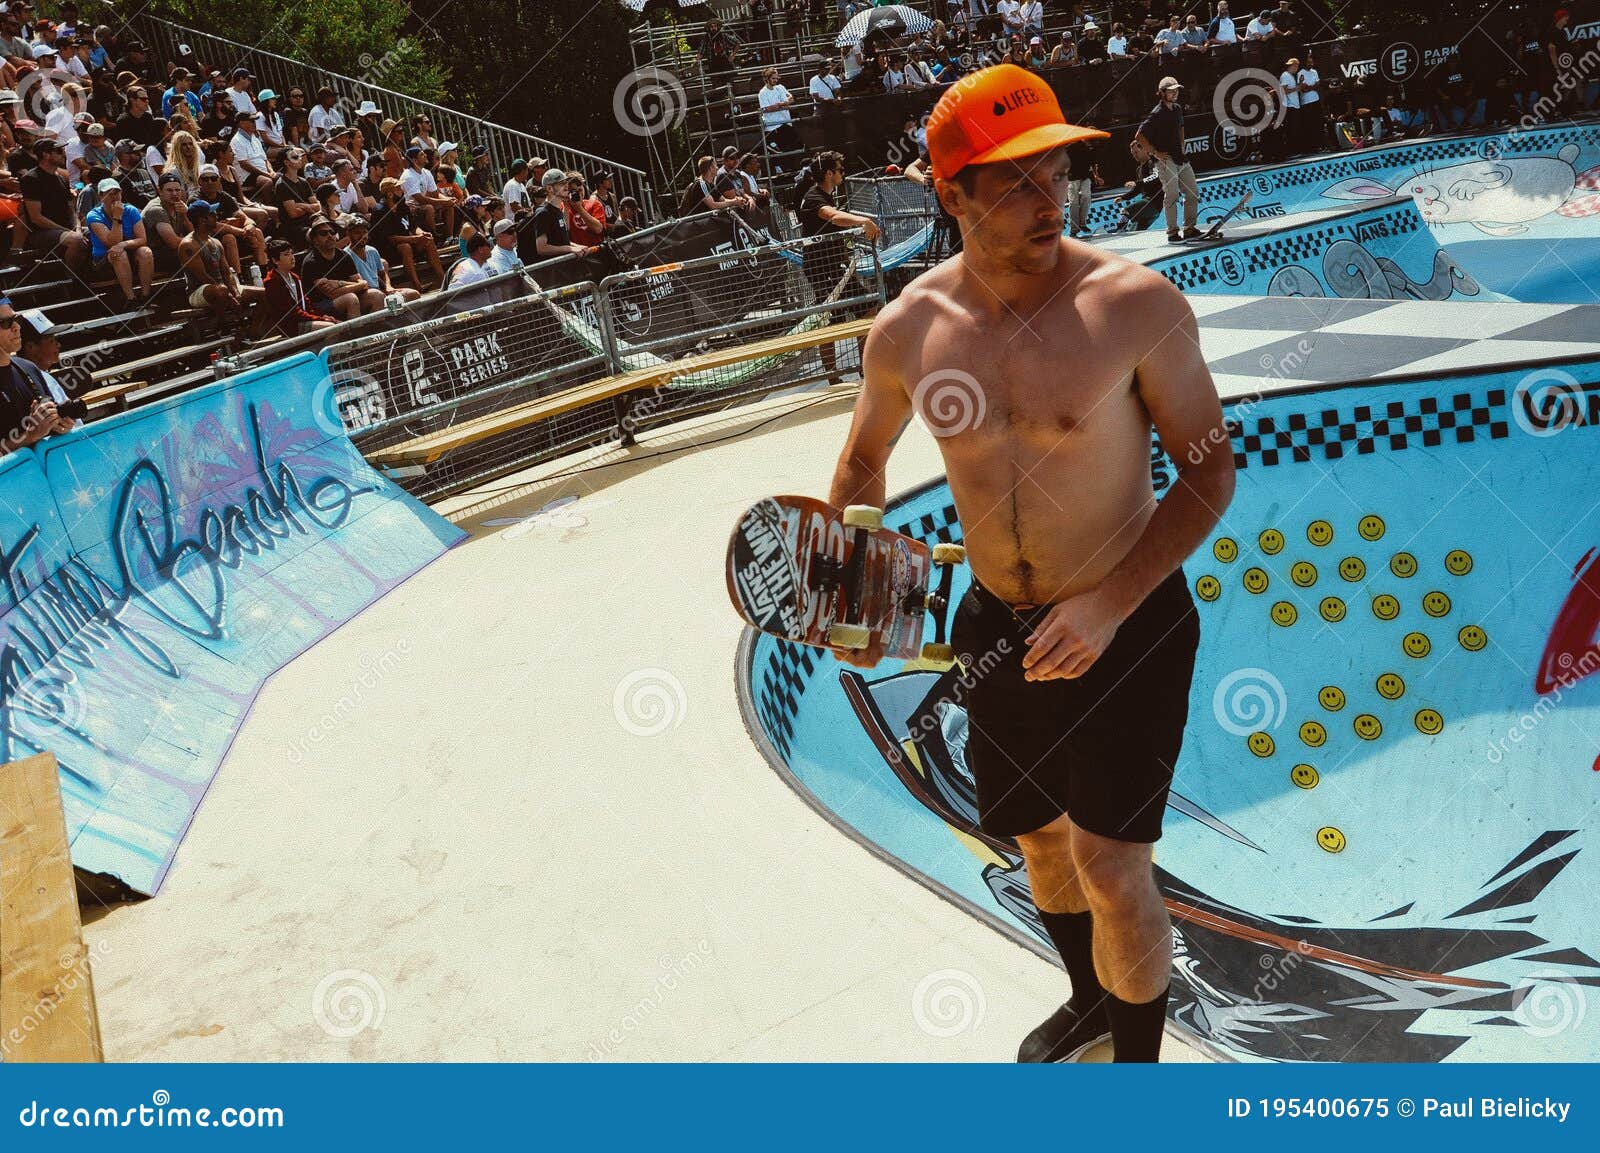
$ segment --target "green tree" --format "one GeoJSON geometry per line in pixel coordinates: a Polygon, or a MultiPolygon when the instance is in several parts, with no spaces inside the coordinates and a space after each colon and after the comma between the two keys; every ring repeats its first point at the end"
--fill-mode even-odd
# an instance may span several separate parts
{"type": "Polygon", "coordinates": [[[623,127],[614,111],[614,95],[634,67],[626,32],[640,17],[611,0],[418,0],[412,6],[411,31],[433,34],[449,46],[450,104],[484,118],[567,145],[644,168],[644,141],[623,127]]]}
{"type": "Polygon", "coordinates": [[[430,101],[447,104],[451,93],[447,55],[443,45],[424,27],[413,27],[409,6],[401,0],[299,0],[287,4],[277,0],[156,0],[147,9],[148,14],[313,65],[320,69],[349,76],[430,101]]]}

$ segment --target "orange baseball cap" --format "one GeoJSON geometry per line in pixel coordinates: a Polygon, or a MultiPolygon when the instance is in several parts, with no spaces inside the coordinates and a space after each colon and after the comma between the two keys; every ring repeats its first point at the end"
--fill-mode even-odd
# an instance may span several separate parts
{"type": "Polygon", "coordinates": [[[927,144],[935,177],[948,180],[968,165],[1023,158],[1079,141],[1109,139],[1109,132],[1066,124],[1055,94],[1040,76],[1014,64],[999,64],[962,77],[940,99],[927,120],[927,144]]]}

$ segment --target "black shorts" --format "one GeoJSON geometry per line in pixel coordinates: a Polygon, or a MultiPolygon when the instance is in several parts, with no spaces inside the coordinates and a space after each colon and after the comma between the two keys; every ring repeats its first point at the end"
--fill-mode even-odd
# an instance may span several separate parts
{"type": "Polygon", "coordinates": [[[1010,836],[1036,831],[1067,812],[1075,824],[1095,834],[1126,842],[1153,843],[1159,839],[1165,805],[1187,720],[1191,680],[1200,631],[1199,619],[1181,568],[1161,584],[1118,629],[1105,653],[1078,679],[1030,682],[1023,679],[1022,660],[1034,622],[1044,620],[1050,606],[1018,611],[975,581],[957,609],[951,639],[966,672],[959,693],[968,711],[967,763],[975,782],[981,827],[993,835],[1010,836]]]}

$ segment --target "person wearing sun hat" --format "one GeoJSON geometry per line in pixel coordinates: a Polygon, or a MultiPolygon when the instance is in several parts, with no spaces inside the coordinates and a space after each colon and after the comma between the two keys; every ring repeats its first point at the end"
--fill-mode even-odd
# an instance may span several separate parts
{"type": "MultiPolygon", "coordinates": [[[[864,381],[829,493],[830,504],[885,506],[889,453],[910,420],[919,414],[940,449],[956,509],[971,511],[964,541],[973,582],[955,612],[951,641],[959,666],[983,671],[965,691],[967,753],[982,833],[1019,845],[1041,924],[1061,953],[1072,998],[1021,1042],[1019,1061],[1072,1061],[1109,1036],[1119,1063],[1159,1059],[1172,969],[1172,932],[1151,861],[1186,723],[1200,624],[1180,562],[1209,535],[1232,496],[1234,463],[1219,400],[1200,351],[1195,319],[1183,294],[1156,271],[1063,235],[1062,196],[1070,170],[1068,145],[1107,138],[1107,133],[1068,124],[1048,83],[1026,69],[1001,64],[966,76],[946,90],[928,119],[927,140],[936,195],[960,224],[964,250],[913,280],[876,318],[862,359],[864,381]],[[1178,483],[1157,505],[1148,465],[1152,433],[1169,445],[1224,445],[1224,450],[1184,458],[1178,483]]],[[[872,668],[883,653],[871,648],[834,650],[843,663],[872,668]]]]}

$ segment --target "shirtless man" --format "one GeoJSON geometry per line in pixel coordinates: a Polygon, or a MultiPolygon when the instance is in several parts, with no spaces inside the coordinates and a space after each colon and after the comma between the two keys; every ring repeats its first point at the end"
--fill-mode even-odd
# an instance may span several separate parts
{"type": "MultiPolygon", "coordinates": [[[[969,760],[984,830],[1015,839],[1025,859],[1035,903],[1069,973],[1072,999],[1024,1040],[1019,1060],[1071,1060],[1110,1034],[1118,1061],[1157,1061],[1163,1031],[1172,957],[1170,924],[1153,876],[1153,852],[1186,719],[1199,624],[1180,564],[1205,539],[1232,497],[1235,465],[1221,410],[1187,301],[1158,273],[1062,236],[1069,143],[1106,134],[1066,125],[1049,85],[1025,69],[1002,64],[965,77],[943,96],[927,124],[936,194],[960,223],[965,251],[917,279],[878,316],[866,343],[863,388],[831,488],[831,503],[884,505],[886,459],[915,411],[939,440],[975,581],[956,611],[952,640],[968,674],[969,760]],[[1158,506],[1149,473],[1152,425],[1178,466],[1178,481],[1158,506]]],[[[878,653],[838,651],[841,659],[870,668],[878,653]]]]}

